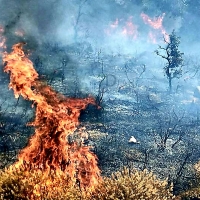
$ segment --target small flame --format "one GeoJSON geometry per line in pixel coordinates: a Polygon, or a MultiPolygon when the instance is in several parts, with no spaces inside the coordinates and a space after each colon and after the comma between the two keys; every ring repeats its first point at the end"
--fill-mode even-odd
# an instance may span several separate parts
{"type": "Polygon", "coordinates": [[[109,25],[110,26],[103,31],[107,34],[105,35],[111,35],[116,34],[116,33],[118,29],[119,23],[119,19],[117,18],[116,20],[109,25]]]}
{"type": "MultiPolygon", "coordinates": [[[[89,147],[79,145],[75,142],[71,144],[68,141],[68,136],[74,132],[79,124],[80,111],[86,108],[88,104],[95,104],[95,100],[91,97],[83,99],[67,98],[56,92],[49,86],[38,80],[38,74],[34,68],[32,63],[25,54],[23,50],[22,51],[23,44],[20,43],[13,46],[13,51],[10,53],[4,53],[3,57],[3,61],[6,65],[4,69],[5,72],[10,73],[10,81],[9,88],[13,89],[16,99],[21,95],[27,100],[31,100],[36,107],[36,111],[35,120],[28,124],[35,127],[35,133],[31,138],[27,147],[26,147],[18,154],[18,160],[14,165],[15,168],[41,170],[46,178],[51,171],[55,171],[57,176],[61,176],[65,175],[70,176],[72,182],[75,184],[79,181],[80,187],[94,187],[100,179],[100,171],[97,165],[97,158],[95,154],[91,152],[89,147]]],[[[36,186],[35,191],[39,191],[36,186]]]]}
{"type": "Polygon", "coordinates": [[[3,35],[4,33],[4,29],[1,25],[0,28],[0,51],[2,51],[3,52],[6,48],[6,43],[5,45],[6,39],[3,35]]]}
{"type": "Polygon", "coordinates": [[[150,31],[148,35],[149,35],[149,38],[152,43],[156,44],[157,42],[155,34],[154,34],[150,31]]]}
{"type": "Polygon", "coordinates": [[[25,34],[23,30],[22,29],[18,29],[15,31],[15,35],[21,37],[23,37],[25,34]]]}
{"type": "Polygon", "coordinates": [[[132,19],[132,18],[131,16],[127,22],[126,21],[126,26],[123,27],[123,29],[122,34],[133,38],[136,39],[138,34],[137,30],[137,26],[133,24],[132,19]]]}
{"type": "Polygon", "coordinates": [[[112,35],[119,34],[127,37],[131,39],[136,39],[138,34],[137,27],[134,23],[133,25],[133,17],[131,16],[125,23],[123,19],[120,19],[119,21],[118,17],[115,21],[110,24],[109,28],[105,29],[105,33],[108,35],[112,35]]]}
{"type": "MultiPolygon", "coordinates": [[[[141,13],[141,16],[144,22],[145,23],[149,25],[151,25],[149,26],[156,30],[159,30],[162,34],[164,37],[166,42],[169,42],[169,36],[165,30],[163,26],[163,21],[165,14],[166,13],[161,14],[163,15],[156,18],[151,19],[153,18],[151,18],[147,15],[143,13],[141,13]]],[[[155,37],[156,36],[152,37],[152,33],[150,34],[152,38],[155,38],[155,37]]],[[[153,40],[155,43],[155,39],[153,40]]]]}
{"type": "Polygon", "coordinates": [[[116,22],[111,23],[110,27],[114,29],[118,27],[119,22],[118,18],[114,21],[116,22]]]}

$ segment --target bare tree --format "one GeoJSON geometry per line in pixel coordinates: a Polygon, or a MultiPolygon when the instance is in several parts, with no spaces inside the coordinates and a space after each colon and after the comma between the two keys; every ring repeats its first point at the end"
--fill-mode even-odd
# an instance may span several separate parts
{"type": "Polygon", "coordinates": [[[84,13],[82,11],[83,8],[85,3],[88,1],[86,0],[81,0],[78,7],[78,11],[74,24],[74,40],[77,41],[78,33],[78,27],[80,23],[80,19],[81,17],[84,13]]]}

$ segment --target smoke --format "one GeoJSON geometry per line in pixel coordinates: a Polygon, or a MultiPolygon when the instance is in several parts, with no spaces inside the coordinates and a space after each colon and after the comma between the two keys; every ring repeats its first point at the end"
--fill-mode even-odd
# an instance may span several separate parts
{"type": "MultiPolygon", "coordinates": [[[[92,45],[101,48],[109,49],[110,52],[120,48],[126,53],[134,49],[130,46],[135,46],[135,49],[142,46],[146,49],[150,47],[154,43],[150,37],[155,37],[150,35],[155,31],[147,25],[141,18],[141,13],[144,12],[150,16],[150,18],[155,19],[162,16],[163,12],[161,8],[154,9],[154,12],[151,8],[155,7],[155,3],[151,3],[148,1],[143,5],[137,3],[118,0],[109,1],[73,0],[47,0],[43,1],[35,0],[34,1],[28,0],[9,0],[11,1],[1,0],[1,5],[0,22],[5,28],[5,34],[9,42],[9,47],[17,41],[22,39],[28,43],[32,48],[36,47],[44,42],[49,41],[62,44],[62,46],[76,42],[81,42],[86,41],[92,43],[92,45]],[[126,27],[128,23],[132,23],[135,28],[133,35],[130,34],[130,27],[126,27]],[[114,30],[110,27],[117,19],[119,22],[118,27],[114,30]],[[146,46],[145,43],[150,43],[151,44],[146,46]],[[110,30],[111,34],[107,35],[110,30]],[[24,34],[16,34],[20,32],[24,34]],[[129,33],[126,32],[128,28],[129,33]]],[[[171,13],[167,12],[163,20],[163,24],[169,34],[175,28],[177,32],[182,25],[181,17],[171,18],[171,13]]],[[[159,33],[156,37],[160,37],[157,42],[161,42],[162,38],[162,34],[159,33]]]]}
{"type": "Polygon", "coordinates": [[[58,15],[59,11],[59,1],[55,1],[50,0],[42,2],[38,0],[34,1],[28,0],[29,1],[24,0],[14,1],[16,0],[5,1],[7,0],[2,0],[1,3],[0,24],[4,26],[4,33],[6,37],[8,42],[8,46],[10,46],[18,40],[22,40],[26,41],[30,45],[39,45],[47,38],[53,37],[55,35],[55,31],[57,26],[57,22],[59,19],[58,15]]]}
{"type": "MultiPolygon", "coordinates": [[[[165,64],[163,60],[155,56],[154,52],[158,47],[158,45],[165,46],[163,39],[164,33],[170,34],[174,28],[177,34],[181,39],[181,43],[180,50],[186,55],[192,52],[198,54],[197,50],[198,44],[197,39],[199,38],[197,24],[197,14],[193,14],[191,6],[186,6],[179,1],[160,2],[156,1],[140,1],[134,0],[130,1],[116,0],[92,0],[46,0],[42,1],[38,0],[1,0],[0,24],[4,27],[4,33],[7,39],[7,43],[8,49],[17,42],[25,41],[28,45],[27,49],[36,50],[46,42],[63,46],[81,43],[90,44],[93,52],[101,50],[104,54],[117,55],[128,55],[132,58],[140,59],[140,64],[145,64],[149,74],[158,78],[163,77],[163,68],[165,64]],[[146,23],[141,16],[141,12],[148,17],[146,23]],[[162,23],[158,29],[159,25],[154,27],[150,25],[157,22],[162,23]],[[158,21],[162,18],[162,22],[158,21]],[[148,19],[151,23],[147,23],[148,19]],[[190,44],[190,49],[187,48],[190,44]]],[[[127,59],[123,58],[117,65],[124,65],[127,59]]],[[[83,52],[85,47],[90,45],[83,45],[83,52]]],[[[160,84],[164,88],[165,83],[160,84]]]]}

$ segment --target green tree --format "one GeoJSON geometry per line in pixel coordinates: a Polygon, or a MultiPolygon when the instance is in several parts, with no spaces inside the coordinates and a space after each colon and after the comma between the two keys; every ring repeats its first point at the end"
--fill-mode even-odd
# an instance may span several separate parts
{"type": "Polygon", "coordinates": [[[173,29],[173,31],[169,36],[169,42],[165,37],[164,40],[166,44],[166,47],[163,47],[159,46],[159,50],[157,50],[155,51],[157,55],[161,57],[167,61],[165,67],[164,66],[165,73],[168,79],[169,86],[169,90],[171,93],[172,89],[172,79],[176,78],[180,78],[182,75],[183,58],[183,54],[185,54],[179,51],[180,37],[177,37],[175,32],[173,29]],[[160,53],[160,51],[162,52],[164,53],[160,53]]]}

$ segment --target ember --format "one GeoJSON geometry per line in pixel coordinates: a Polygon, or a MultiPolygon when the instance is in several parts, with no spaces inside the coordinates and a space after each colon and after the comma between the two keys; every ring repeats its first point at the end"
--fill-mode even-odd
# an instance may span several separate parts
{"type": "MultiPolygon", "coordinates": [[[[38,74],[34,68],[32,63],[25,54],[23,50],[22,51],[23,44],[20,43],[13,46],[11,53],[4,53],[3,57],[3,61],[5,65],[4,71],[10,74],[10,81],[9,88],[13,90],[16,98],[21,95],[24,98],[33,102],[33,106],[36,106],[35,120],[28,124],[35,127],[35,133],[31,138],[27,147],[26,147],[19,153],[17,162],[12,166],[19,169],[22,168],[28,171],[42,171],[44,177],[47,177],[52,171],[58,176],[65,176],[70,177],[70,180],[74,185],[78,183],[81,188],[86,188],[94,187],[100,179],[100,171],[97,165],[97,157],[90,151],[89,147],[79,145],[74,142],[72,144],[68,142],[68,136],[74,132],[79,124],[80,111],[86,108],[88,104],[95,104],[95,100],[91,97],[81,99],[67,98],[56,92],[49,86],[38,80],[38,74]]],[[[48,179],[45,178],[46,182],[48,186],[48,179]]]]}
{"type": "Polygon", "coordinates": [[[4,36],[3,37],[4,30],[2,26],[0,26],[0,53],[2,50],[3,52],[6,47],[5,42],[6,40],[4,36]]]}

